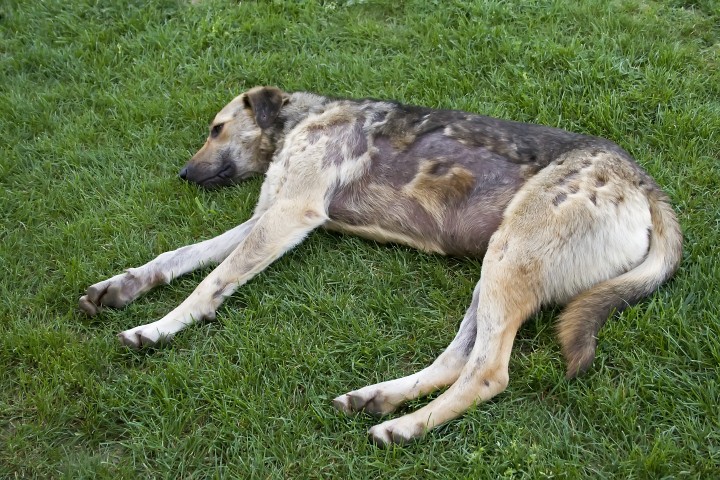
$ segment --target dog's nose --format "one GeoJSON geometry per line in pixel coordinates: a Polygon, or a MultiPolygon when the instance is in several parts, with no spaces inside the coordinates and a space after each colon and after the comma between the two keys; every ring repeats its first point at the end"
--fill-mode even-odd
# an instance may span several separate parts
{"type": "Polygon", "coordinates": [[[188,169],[189,168],[185,167],[180,171],[179,175],[180,179],[185,180],[187,180],[187,175],[188,169]]]}

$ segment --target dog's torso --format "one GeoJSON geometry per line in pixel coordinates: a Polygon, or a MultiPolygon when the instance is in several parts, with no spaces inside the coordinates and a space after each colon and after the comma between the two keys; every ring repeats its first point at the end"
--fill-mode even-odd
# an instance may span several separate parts
{"type": "MultiPolygon", "coordinates": [[[[308,184],[320,180],[325,184],[328,220],[323,227],[378,241],[404,244],[424,251],[461,256],[483,257],[490,237],[500,224],[506,207],[527,180],[571,150],[606,151],[634,163],[620,147],[605,139],[581,135],[550,127],[507,121],[459,111],[437,110],[374,100],[334,100],[307,93],[295,93],[289,104],[300,104],[297,110],[288,110],[276,155],[282,157],[288,147],[295,153],[291,158],[273,162],[267,174],[269,185],[281,185],[289,170],[304,171],[308,184]]],[[[270,201],[273,189],[267,189],[265,197],[270,201]]],[[[259,208],[263,208],[262,195],[259,208]]]]}

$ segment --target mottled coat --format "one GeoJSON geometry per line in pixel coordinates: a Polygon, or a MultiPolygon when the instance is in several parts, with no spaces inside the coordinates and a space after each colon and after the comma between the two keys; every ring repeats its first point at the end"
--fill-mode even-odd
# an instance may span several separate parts
{"type": "Polygon", "coordinates": [[[226,186],[258,173],[266,173],[253,218],[220,236],[164,254],[146,264],[89,287],[79,306],[92,315],[103,305],[122,307],[150,289],[208,263],[221,263],[183,303],[161,320],[122,332],[119,340],[131,347],[158,344],[194,321],[213,317],[222,300],[300,241],[313,229],[322,227],[385,242],[398,242],[427,252],[484,258],[481,276],[456,338],[432,365],[414,375],[362,388],[333,400],[338,410],[389,413],[404,402],[448,385],[447,391],[421,409],[371,428],[371,437],[380,444],[408,441],[502,391],[508,383],[508,362],[513,339],[522,322],[545,303],[567,304],[557,323],[570,378],[588,368],[594,358],[597,334],[609,315],[648,295],[677,270],[681,255],[682,234],[666,195],[623,149],[607,140],[542,126],[513,122],[458,111],[436,110],[384,101],[335,99],[303,92],[289,94],[273,87],[257,87],[237,97],[215,116],[207,141],[180,173],[181,178],[208,187],[226,186]]]}

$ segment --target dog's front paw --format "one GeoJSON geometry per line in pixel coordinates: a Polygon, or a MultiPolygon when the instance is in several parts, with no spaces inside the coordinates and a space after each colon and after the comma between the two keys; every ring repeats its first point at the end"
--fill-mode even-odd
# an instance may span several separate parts
{"type": "Polygon", "coordinates": [[[139,326],[129,330],[124,331],[118,334],[118,338],[121,344],[134,349],[139,349],[142,347],[150,347],[159,346],[168,342],[172,339],[173,333],[164,331],[153,324],[139,326]]]}
{"type": "Polygon", "coordinates": [[[333,406],[338,410],[348,414],[362,410],[375,415],[384,415],[393,412],[398,406],[389,402],[386,396],[381,390],[374,385],[339,396],[333,400],[333,406]]]}
{"type": "Polygon", "coordinates": [[[425,429],[423,425],[410,419],[409,416],[402,417],[388,421],[370,428],[368,433],[371,441],[380,446],[388,446],[392,444],[405,444],[415,439],[420,437],[425,433],[425,429]]]}
{"type": "Polygon", "coordinates": [[[129,270],[127,272],[115,276],[111,278],[88,287],[85,294],[79,300],[79,308],[92,317],[101,311],[101,306],[106,306],[116,308],[122,308],[134,300],[155,283],[157,279],[148,279],[129,270]]]}

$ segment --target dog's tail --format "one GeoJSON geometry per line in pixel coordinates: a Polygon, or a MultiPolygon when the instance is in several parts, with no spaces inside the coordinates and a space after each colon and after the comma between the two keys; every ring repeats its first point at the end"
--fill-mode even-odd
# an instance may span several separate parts
{"type": "Polygon", "coordinates": [[[584,292],[572,300],[559,317],[557,331],[567,364],[566,378],[572,378],[588,369],[594,359],[597,341],[597,334],[613,311],[620,312],[626,307],[649,295],[661,284],[670,278],[678,268],[682,254],[682,234],[676,217],[666,195],[658,187],[649,189],[648,196],[651,219],[650,244],[648,253],[643,262],[633,269],[619,276],[599,284],[584,292]]]}

